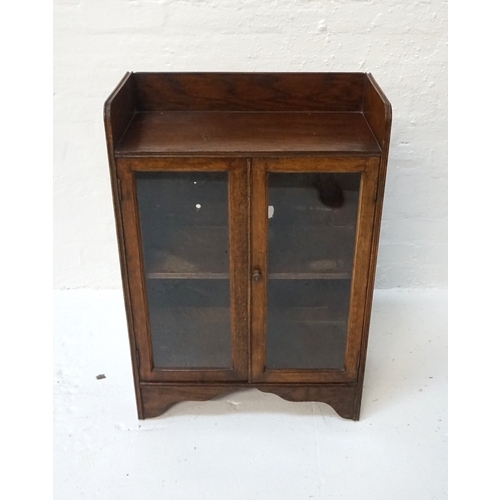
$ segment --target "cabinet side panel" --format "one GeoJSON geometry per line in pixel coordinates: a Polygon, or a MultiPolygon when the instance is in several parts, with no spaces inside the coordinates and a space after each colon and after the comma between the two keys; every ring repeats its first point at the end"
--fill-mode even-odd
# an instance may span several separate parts
{"type": "Polygon", "coordinates": [[[135,111],[134,88],[133,77],[131,73],[127,73],[106,101],[104,107],[104,117],[107,145],[109,154],[113,153],[115,148],[130,122],[135,111]]]}
{"type": "Polygon", "coordinates": [[[363,101],[363,113],[369,125],[379,144],[384,151],[388,148],[390,130],[392,115],[391,105],[372,76],[368,75],[365,85],[363,101]]]}
{"type": "Polygon", "coordinates": [[[365,74],[361,73],[135,73],[138,100],[138,110],[143,111],[297,111],[361,111],[365,74]]]}
{"type": "MultiPolygon", "coordinates": [[[[363,330],[368,333],[370,323],[379,242],[383,205],[390,141],[392,118],[392,106],[370,73],[366,81],[363,109],[364,114],[382,149],[382,155],[380,160],[376,202],[373,229],[370,263],[367,286],[367,295],[363,330]]],[[[355,412],[359,419],[366,361],[368,337],[366,333],[363,338],[361,347],[357,396],[355,412]]]]}
{"type": "Polygon", "coordinates": [[[127,73],[106,101],[104,107],[104,121],[113,200],[121,273],[124,298],[128,329],[136,399],[137,409],[139,418],[144,418],[138,368],[136,361],[136,348],[134,334],[133,319],[131,311],[131,300],[127,277],[128,273],[124,244],[124,234],[121,203],[121,194],[114,152],[115,146],[125,131],[134,113],[135,108],[133,92],[133,82],[131,73],[127,73]]]}

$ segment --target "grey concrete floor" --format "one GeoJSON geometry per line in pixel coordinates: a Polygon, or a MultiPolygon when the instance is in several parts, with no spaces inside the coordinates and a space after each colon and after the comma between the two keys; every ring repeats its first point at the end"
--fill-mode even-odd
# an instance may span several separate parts
{"type": "Polygon", "coordinates": [[[292,403],[256,390],[237,392],[213,401],[180,403],[159,418],[143,421],[137,420],[123,301],[120,291],[75,290],[54,292],[54,496],[56,500],[102,498],[106,500],[171,499],[273,499],[426,500],[447,498],[447,297],[444,291],[376,290],[374,302],[361,419],[355,422],[342,419],[327,405],[320,403],[292,403]]]}

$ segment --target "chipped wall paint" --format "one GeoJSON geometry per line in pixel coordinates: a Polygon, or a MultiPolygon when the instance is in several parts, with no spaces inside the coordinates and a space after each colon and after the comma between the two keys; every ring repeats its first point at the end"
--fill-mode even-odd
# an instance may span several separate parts
{"type": "Polygon", "coordinates": [[[446,287],[447,175],[447,3],[439,0],[288,0],[264,2],[253,0],[55,0],[54,7],[54,216],[54,271],[56,288],[117,288],[121,285],[101,108],[105,99],[126,71],[367,71],[374,75],[393,104],[393,130],[376,283],[379,288],[403,287],[407,288],[446,287]]]}

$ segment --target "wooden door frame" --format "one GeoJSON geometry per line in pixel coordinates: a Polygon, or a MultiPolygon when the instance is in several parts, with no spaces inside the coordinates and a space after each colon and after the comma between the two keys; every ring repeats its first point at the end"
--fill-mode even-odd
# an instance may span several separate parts
{"type": "Polygon", "coordinates": [[[257,158],[252,161],[252,173],[251,186],[252,194],[251,217],[251,261],[250,274],[255,270],[261,271],[262,277],[259,281],[251,283],[251,339],[250,382],[283,383],[351,383],[357,381],[359,364],[363,338],[367,336],[367,326],[364,321],[369,279],[369,271],[372,248],[373,225],[376,203],[376,194],[379,175],[380,157],[337,157],[315,158],[296,157],[292,158],[257,158]],[[324,369],[280,369],[266,370],[265,364],[266,356],[267,257],[268,219],[268,189],[267,172],[294,173],[331,172],[336,173],[361,173],[361,180],[352,275],[345,356],[344,370],[324,369]]]}
{"type": "Polygon", "coordinates": [[[132,315],[132,320],[129,328],[135,340],[136,355],[133,359],[141,382],[199,382],[244,381],[248,379],[248,222],[248,180],[246,159],[215,158],[150,157],[146,158],[116,158],[116,162],[124,239],[125,262],[128,270],[127,276],[132,315]],[[154,368],[146,292],[135,178],[135,172],[175,172],[173,171],[198,172],[228,172],[229,253],[230,279],[230,312],[232,369],[208,369],[154,368]]]}

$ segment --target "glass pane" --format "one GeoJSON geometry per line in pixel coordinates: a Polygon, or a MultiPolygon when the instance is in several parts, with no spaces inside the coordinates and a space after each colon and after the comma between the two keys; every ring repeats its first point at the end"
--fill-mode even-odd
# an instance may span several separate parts
{"type": "Polygon", "coordinates": [[[151,173],[136,173],[136,181],[150,327],[153,350],[153,360],[155,368],[232,368],[231,354],[229,277],[228,185],[226,172],[171,172],[151,173]]]}
{"type": "Polygon", "coordinates": [[[342,369],[344,365],[344,353],[347,334],[347,327],[360,181],[360,174],[308,174],[270,173],[268,177],[269,184],[268,229],[268,279],[266,347],[266,368],[271,369],[342,369]]]}

